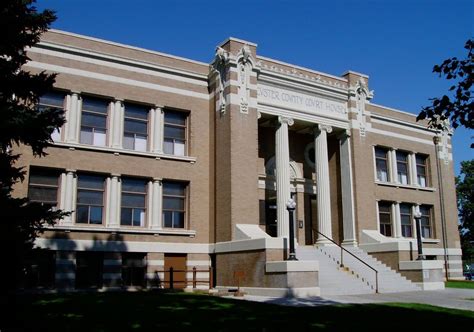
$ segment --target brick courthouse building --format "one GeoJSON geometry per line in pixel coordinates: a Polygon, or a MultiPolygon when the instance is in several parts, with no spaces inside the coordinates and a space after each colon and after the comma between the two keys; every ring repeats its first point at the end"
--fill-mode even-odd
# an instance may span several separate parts
{"type": "Polygon", "coordinates": [[[451,148],[449,133],[437,133],[416,122],[413,114],[372,103],[368,76],[351,71],[335,76],[260,56],[256,44],[231,38],[218,45],[213,63],[205,63],[61,31],[52,30],[43,35],[42,42],[27,51],[31,60],[24,68],[33,72],[44,71],[58,73],[54,92],[41,98],[41,105],[64,108],[67,122],[55,136],[45,158],[34,158],[28,149],[20,147],[22,165],[26,165],[27,180],[16,187],[16,193],[73,213],[42,233],[36,244],[46,249],[34,259],[29,285],[63,288],[104,287],[170,287],[170,267],[174,268],[173,287],[236,287],[238,280],[250,293],[312,295],[337,293],[337,288],[348,293],[440,288],[444,277],[461,278],[462,270],[451,148]],[[286,262],[289,219],[286,203],[291,196],[296,202],[294,227],[299,262],[286,262]],[[419,213],[425,261],[417,261],[415,215],[419,213]],[[345,252],[343,269],[340,263],[339,248],[328,239],[344,247],[378,272],[377,282],[372,269],[345,252]]]}

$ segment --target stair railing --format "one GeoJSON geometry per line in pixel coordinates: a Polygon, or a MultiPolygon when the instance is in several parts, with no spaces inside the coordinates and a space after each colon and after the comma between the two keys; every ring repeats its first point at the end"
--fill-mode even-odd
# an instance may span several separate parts
{"type": "Polygon", "coordinates": [[[375,272],[375,292],[378,293],[378,271],[367,263],[346,249],[344,248],[339,244],[335,242],[335,241],[324,234],[316,230],[315,229],[316,232],[334,244],[338,246],[341,250],[340,267],[344,267],[343,260],[343,254],[344,250],[346,252],[359,261],[368,267],[375,272]]]}

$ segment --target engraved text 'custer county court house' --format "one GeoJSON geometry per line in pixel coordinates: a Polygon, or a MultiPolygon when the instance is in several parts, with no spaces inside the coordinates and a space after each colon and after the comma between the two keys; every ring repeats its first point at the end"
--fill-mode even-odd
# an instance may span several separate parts
{"type": "Polygon", "coordinates": [[[306,94],[296,92],[265,85],[259,84],[257,94],[259,104],[266,104],[294,109],[313,114],[342,119],[347,119],[347,107],[345,103],[324,99],[306,94]]]}

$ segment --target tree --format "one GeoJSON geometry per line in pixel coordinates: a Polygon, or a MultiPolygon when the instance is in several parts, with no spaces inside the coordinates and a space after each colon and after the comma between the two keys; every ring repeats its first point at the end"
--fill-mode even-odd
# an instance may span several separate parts
{"type": "MultiPolygon", "coordinates": [[[[13,290],[22,273],[25,255],[33,249],[35,239],[45,223],[52,224],[66,214],[60,211],[53,211],[39,203],[29,202],[27,198],[17,198],[12,196],[13,186],[25,178],[25,169],[16,165],[20,155],[14,152],[18,145],[30,146],[34,156],[46,156],[45,149],[52,141],[50,136],[56,128],[60,128],[65,121],[62,110],[50,108],[40,110],[36,107],[40,96],[51,90],[55,81],[55,75],[42,72],[34,74],[22,69],[29,60],[25,49],[38,43],[41,34],[45,32],[56,17],[53,11],[47,10],[40,12],[33,6],[34,0],[2,0],[0,6],[0,31],[2,31],[0,46],[0,230],[2,265],[2,295],[9,294],[8,290],[13,290]]],[[[2,301],[8,299],[2,296],[2,301]]]]}
{"type": "Polygon", "coordinates": [[[456,181],[457,201],[459,213],[460,223],[459,227],[464,258],[467,259],[474,257],[474,158],[473,160],[461,162],[461,167],[460,176],[456,177],[456,181]]]}
{"type": "MultiPolygon", "coordinates": [[[[464,47],[468,52],[466,59],[459,59],[455,57],[446,60],[440,65],[433,66],[433,72],[438,73],[440,77],[444,76],[448,80],[454,80],[457,82],[449,88],[449,91],[454,91],[454,95],[450,97],[444,94],[441,98],[434,98],[430,99],[432,104],[423,108],[417,117],[417,120],[429,119],[429,127],[440,130],[446,129],[446,123],[449,122],[454,129],[460,125],[472,130],[474,127],[474,101],[471,95],[471,91],[474,80],[474,76],[473,72],[474,66],[474,57],[473,52],[474,44],[474,40],[468,39],[464,47]]],[[[474,149],[474,142],[470,147],[474,149]]]]}

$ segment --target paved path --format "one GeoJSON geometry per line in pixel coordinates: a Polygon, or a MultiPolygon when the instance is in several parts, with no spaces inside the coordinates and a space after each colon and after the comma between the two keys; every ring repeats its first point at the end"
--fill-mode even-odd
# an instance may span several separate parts
{"type": "Polygon", "coordinates": [[[446,288],[445,290],[429,291],[422,291],[382,294],[345,295],[306,298],[305,299],[289,298],[273,298],[269,297],[245,295],[242,299],[254,301],[278,304],[282,305],[303,306],[315,306],[346,303],[380,303],[393,302],[420,303],[433,305],[442,307],[469,310],[474,311],[474,289],[464,289],[446,288]]]}

